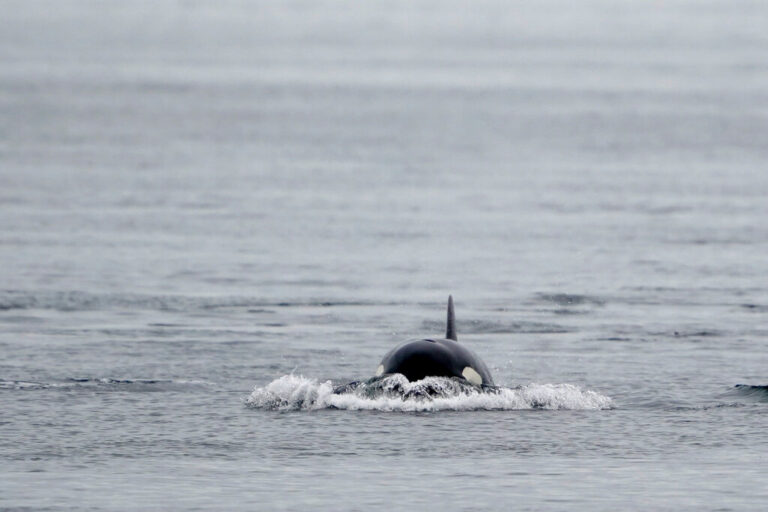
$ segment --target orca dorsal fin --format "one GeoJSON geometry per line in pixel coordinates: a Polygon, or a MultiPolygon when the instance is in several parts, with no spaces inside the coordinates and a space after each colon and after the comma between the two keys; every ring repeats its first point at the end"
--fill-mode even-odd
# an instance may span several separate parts
{"type": "Polygon", "coordinates": [[[447,319],[446,338],[452,340],[457,341],[457,337],[455,325],[455,320],[454,307],[452,295],[449,295],[448,301],[447,312],[447,319]]]}

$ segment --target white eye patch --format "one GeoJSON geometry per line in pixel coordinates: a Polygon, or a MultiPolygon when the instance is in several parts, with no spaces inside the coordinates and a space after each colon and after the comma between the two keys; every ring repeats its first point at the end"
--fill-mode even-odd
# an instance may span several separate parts
{"type": "Polygon", "coordinates": [[[384,370],[384,369],[383,365],[379,365],[377,369],[376,370],[375,376],[379,376],[383,374],[384,370]]]}
{"type": "Polygon", "coordinates": [[[483,380],[479,373],[469,366],[464,368],[462,372],[462,376],[468,381],[473,384],[480,386],[483,382],[483,380]]]}

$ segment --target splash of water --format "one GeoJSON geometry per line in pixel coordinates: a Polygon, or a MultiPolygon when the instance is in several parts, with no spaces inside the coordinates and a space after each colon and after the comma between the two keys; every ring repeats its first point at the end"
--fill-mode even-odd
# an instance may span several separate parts
{"type": "Polygon", "coordinates": [[[531,384],[515,388],[496,388],[483,390],[453,379],[431,377],[411,383],[401,375],[392,375],[378,381],[342,388],[335,390],[331,381],[320,382],[301,376],[291,374],[281,377],[262,387],[257,386],[245,402],[249,407],[272,410],[314,410],[327,409],[397,411],[413,412],[424,411],[520,410],[537,409],[566,410],[597,410],[613,408],[612,399],[593,391],[585,390],[570,384],[531,384]]]}

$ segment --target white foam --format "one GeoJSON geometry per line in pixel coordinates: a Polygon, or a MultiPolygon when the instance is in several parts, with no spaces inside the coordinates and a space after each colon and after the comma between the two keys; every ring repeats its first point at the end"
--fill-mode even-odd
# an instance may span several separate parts
{"type": "Polygon", "coordinates": [[[408,412],[452,410],[457,411],[488,410],[517,410],[540,409],[563,410],[597,410],[613,408],[612,398],[569,384],[530,384],[516,388],[501,388],[492,392],[485,392],[464,386],[459,388],[449,379],[428,378],[411,384],[403,376],[392,376],[390,384],[382,387],[383,393],[377,396],[366,396],[354,391],[334,394],[332,381],[318,382],[317,380],[291,374],[276,379],[264,387],[257,386],[245,402],[255,408],[278,410],[314,410],[330,408],[353,410],[404,411],[408,412]],[[437,396],[412,396],[412,391],[425,384],[443,391],[437,396]],[[399,395],[390,392],[394,387],[398,389],[399,395]]]}

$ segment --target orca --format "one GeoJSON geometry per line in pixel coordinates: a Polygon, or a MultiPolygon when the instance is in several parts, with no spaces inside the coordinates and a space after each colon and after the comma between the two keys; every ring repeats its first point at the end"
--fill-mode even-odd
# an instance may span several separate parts
{"type": "Polygon", "coordinates": [[[462,379],[476,386],[487,387],[493,387],[494,383],[489,370],[483,361],[471,351],[458,343],[455,321],[453,298],[449,295],[447,310],[447,325],[445,338],[433,338],[410,340],[398,345],[384,356],[376,371],[377,378],[392,374],[402,374],[411,382],[421,380],[427,377],[445,377],[462,379]]]}

